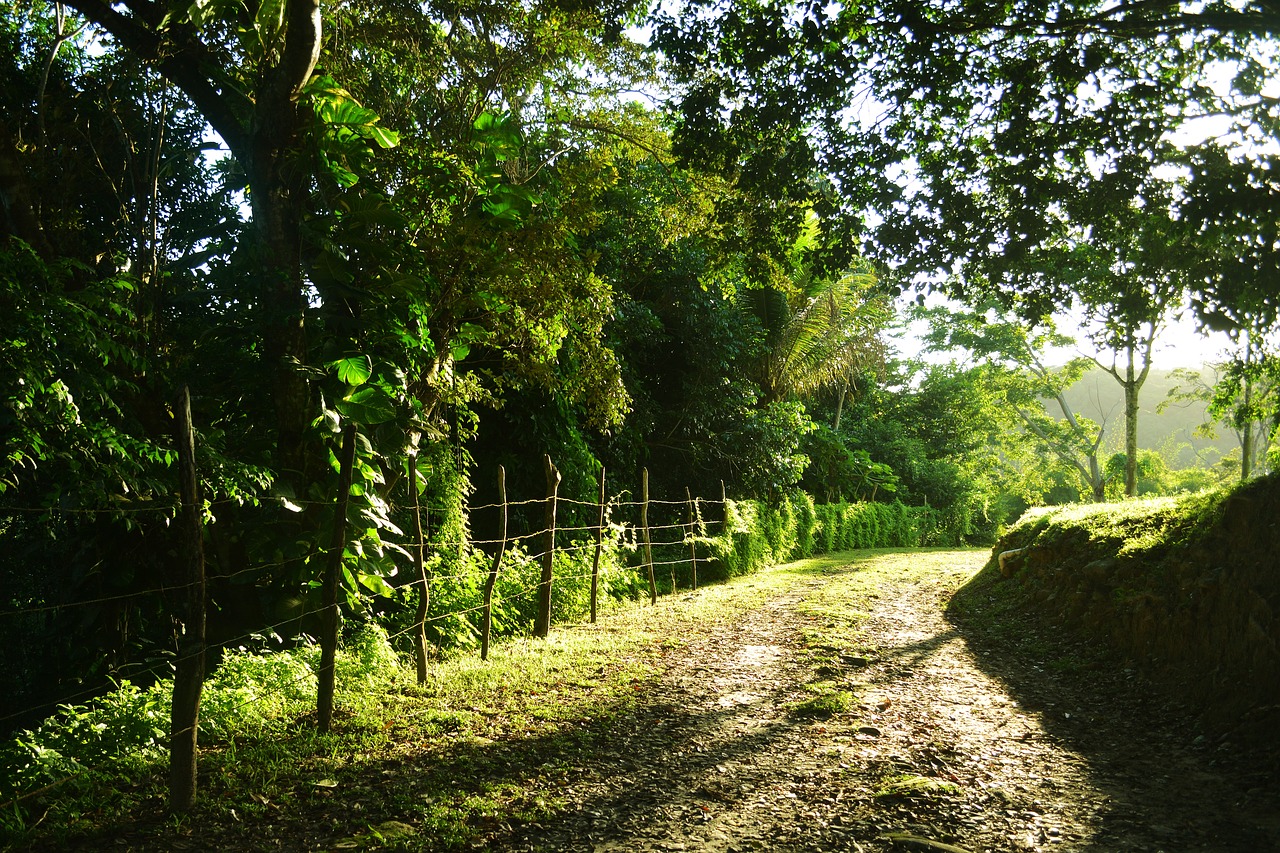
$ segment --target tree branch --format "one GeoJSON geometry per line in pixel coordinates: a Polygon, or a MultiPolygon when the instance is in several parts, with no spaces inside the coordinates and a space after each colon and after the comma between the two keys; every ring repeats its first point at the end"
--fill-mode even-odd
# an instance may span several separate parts
{"type": "MultiPolygon", "coordinates": [[[[245,118],[240,114],[244,107],[253,104],[249,99],[231,87],[219,87],[204,71],[215,65],[207,47],[177,26],[162,34],[130,15],[124,14],[111,4],[102,0],[67,0],[67,4],[78,11],[94,24],[108,33],[140,60],[153,66],[176,86],[183,91],[237,157],[243,160],[248,156],[248,135],[245,118]]],[[[135,3],[128,4],[141,18],[156,5],[135,3]]]]}

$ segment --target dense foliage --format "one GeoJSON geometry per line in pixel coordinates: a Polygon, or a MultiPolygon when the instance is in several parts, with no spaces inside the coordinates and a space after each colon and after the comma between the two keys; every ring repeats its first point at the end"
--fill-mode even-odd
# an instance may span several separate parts
{"type": "MultiPolygon", "coordinates": [[[[558,468],[561,536],[585,550],[601,470],[613,497],[636,502],[646,468],[655,500],[735,499],[727,530],[689,534],[711,549],[710,577],[821,549],[988,541],[1027,504],[1107,497],[1183,487],[1129,442],[1123,458],[1099,459],[1099,426],[1042,410],[1079,371],[1048,368],[1036,348],[1047,315],[1075,303],[1096,325],[1135,420],[1153,337],[1182,302],[1239,333],[1241,357],[1213,398],[1220,418],[1275,429],[1268,333],[1274,318],[1276,187],[1265,142],[1274,142],[1273,11],[1267,6],[1024,4],[1018,7],[752,4],[514,3],[125,2],[16,0],[0,17],[0,470],[0,673],[9,727],[129,676],[142,685],[169,672],[180,640],[174,397],[192,390],[213,646],[281,647],[315,631],[326,567],[337,561],[348,624],[384,623],[403,637],[417,624],[435,646],[470,645],[497,530],[497,465],[505,466],[512,538],[539,531],[547,454],[558,468]],[[922,283],[971,299],[933,338],[975,357],[947,364],[894,360],[886,345],[895,292],[922,283]],[[1231,133],[1179,145],[1169,131],[1211,112],[1231,117],[1231,133]],[[1223,62],[1237,73],[1225,88],[1202,79],[1223,62]]],[[[526,540],[508,552],[494,617],[499,634],[528,631],[537,546],[526,540]]],[[[641,595],[641,548],[628,517],[605,559],[610,594],[641,595]]],[[[584,573],[579,550],[562,568],[556,615],[580,616],[584,573]]]]}

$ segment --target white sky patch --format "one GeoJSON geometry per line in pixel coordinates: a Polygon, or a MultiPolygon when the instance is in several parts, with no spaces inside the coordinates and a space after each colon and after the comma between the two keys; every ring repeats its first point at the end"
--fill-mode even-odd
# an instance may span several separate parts
{"type": "MultiPolygon", "coordinates": [[[[1157,370],[1171,370],[1177,368],[1198,368],[1228,360],[1233,344],[1225,333],[1200,331],[1188,310],[1182,316],[1171,319],[1157,337],[1153,351],[1152,367],[1157,370]]],[[[1058,331],[1077,340],[1075,346],[1055,349],[1048,354],[1048,364],[1060,365],[1080,356],[1095,357],[1105,365],[1111,364],[1113,354],[1094,347],[1088,337],[1089,328],[1080,311],[1054,315],[1058,331]]],[[[963,353],[925,353],[923,339],[926,327],[922,321],[907,326],[899,333],[890,336],[889,342],[899,357],[906,359],[920,359],[933,364],[942,364],[965,358],[963,353]]],[[[949,305],[958,310],[967,310],[963,305],[935,294],[926,297],[928,306],[949,305]]]]}

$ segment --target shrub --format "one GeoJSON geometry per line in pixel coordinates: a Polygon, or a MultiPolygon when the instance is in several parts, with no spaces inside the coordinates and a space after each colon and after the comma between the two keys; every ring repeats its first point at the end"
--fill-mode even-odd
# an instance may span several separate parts
{"type": "Polygon", "coordinates": [[[937,512],[927,507],[908,507],[900,503],[843,503],[815,505],[808,495],[796,493],[771,506],[755,501],[729,501],[726,508],[727,532],[701,540],[713,556],[719,574],[726,578],[747,574],[773,563],[843,550],[947,544],[941,540],[953,535],[937,512]]]}

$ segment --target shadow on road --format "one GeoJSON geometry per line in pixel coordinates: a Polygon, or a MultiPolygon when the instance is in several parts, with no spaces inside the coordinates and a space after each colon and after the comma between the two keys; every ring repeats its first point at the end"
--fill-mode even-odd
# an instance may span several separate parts
{"type": "Polygon", "coordinates": [[[1001,683],[1023,712],[1032,713],[1049,739],[1085,761],[1091,786],[1103,794],[1105,805],[1096,816],[1097,832],[1089,850],[1194,851],[1229,853],[1280,850],[1280,790],[1275,767],[1257,760],[1246,743],[1235,742],[1231,734],[1206,729],[1171,692],[1145,680],[1135,665],[1109,656],[1099,642],[1073,635],[1012,606],[997,586],[1002,580],[997,569],[989,565],[955,595],[947,612],[948,622],[960,633],[981,669],[1001,683]]]}

